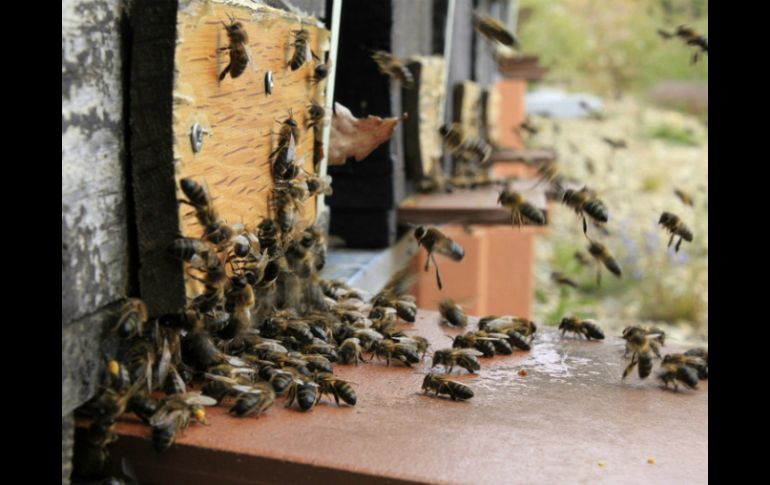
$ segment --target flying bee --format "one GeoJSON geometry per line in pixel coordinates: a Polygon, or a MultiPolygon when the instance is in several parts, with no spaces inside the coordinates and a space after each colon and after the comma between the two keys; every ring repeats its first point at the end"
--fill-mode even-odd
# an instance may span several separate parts
{"type": "Polygon", "coordinates": [[[627,349],[632,350],[632,355],[630,363],[624,370],[622,377],[624,380],[637,364],[639,365],[638,374],[641,379],[647,378],[652,371],[654,354],[659,354],[658,346],[649,336],[639,332],[635,332],[630,334],[627,339],[627,349]]]}
{"type": "Polygon", "coordinates": [[[294,42],[291,44],[294,48],[294,53],[288,64],[293,72],[294,71],[298,70],[312,54],[309,47],[310,33],[307,29],[301,28],[303,29],[291,31],[294,35],[294,42]]]}
{"type": "Polygon", "coordinates": [[[506,188],[499,196],[498,203],[510,210],[512,223],[516,222],[520,228],[525,220],[541,225],[545,224],[545,216],[540,210],[530,203],[519,193],[506,188]]]}
{"type": "Polygon", "coordinates": [[[308,119],[306,125],[308,129],[310,129],[321,125],[326,115],[326,112],[324,107],[315,101],[312,101],[308,109],[308,119]]]}
{"type": "Polygon", "coordinates": [[[604,223],[608,222],[608,210],[604,203],[598,198],[596,193],[584,186],[582,189],[578,190],[569,189],[565,190],[562,198],[562,202],[574,210],[576,214],[582,217],[584,234],[587,235],[587,225],[586,214],[595,221],[600,223],[604,223]]]}
{"type": "Polygon", "coordinates": [[[657,32],[660,37],[665,40],[668,40],[672,38],[677,34],[670,32],[669,32],[663,29],[657,29],[657,32]]]}
{"type": "Polygon", "coordinates": [[[626,342],[626,348],[624,356],[633,351],[634,345],[628,342],[635,335],[650,336],[650,345],[652,350],[659,359],[661,356],[658,345],[662,346],[665,345],[665,333],[663,330],[653,327],[648,328],[634,325],[624,328],[621,336],[626,342]]]}
{"type": "Polygon", "coordinates": [[[517,39],[503,24],[496,19],[479,11],[474,11],[473,16],[473,26],[478,33],[491,42],[498,42],[503,45],[510,47],[520,47],[517,39]]]}
{"type": "Polygon", "coordinates": [[[559,326],[559,330],[561,330],[563,335],[568,331],[579,335],[583,335],[588,340],[594,339],[599,340],[603,340],[605,337],[603,332],[596,322],[592,320],[584,320],[574,317],[564,317],[559,326]]]}
{"type": "Polygon", "coordinates": [[[662,365],[670,364],[685,365],[690,367],[697,371],[698,378],[704,380],[708,378],[708,364],[703,358],[691,355],[677,353],[673,354],[667,354],[663,359],[662,365]]]}
{"type": "Polygon", "coordinates": [[[708,53],[708,38],[699,34],[693,29],[684,25],[679,25],[674,33],[677,37],[681,38],[686,44],[697,48],[693,55],[692,62],[694,64],[698,62],[701,53],[708,53]]]}
{"type": "Polygon", "coordinates": [[[684,364],[671,362],[662,364],[661,367],[662,371],[658,374],[658,378],[664,383],[664,387],[667,388],[670,382],[674,387],[674,391],[678,391],[678,386],[680,382],[692,389],[696,389],[698,382],[698,373],[693,367],[684,364]]]}
{"type": "Polygon", "coordinates": [[[192,417],[201,424],[207,424],[204,406],[216,405],[216,400],[208,396],[204,396],[197,392],[191,392],[184,394],[175,394],[167,397],[162,400],[157,411],[152,416],[149,421],[153,429],[153,444],[157,452],[162,452],[168,449],[174,442],[178,432],[187,428],[192,417]]]}
{"type": "Polygon", "coordinates": [[[245,70],[249,63],[249,56],[247,48],[248,39],[248,35],[242,23],[234,21],[234,19],[230,18],[231,23],[228,25],[223,23],[229,39],[229,46],[221,48],[221,50],[229,50],[230,61],[223,71],[219,74],[219,81],[222,81],[229,73],[232,79],[239,77],[245,70]]]}
{"type": "Polygon", "coordinates": [[[483,166],[493,152],[493,148],[484,140],[480,138],[471,138],[465,141],[464,141],[460,148],[459,153],[460,158],[465,161],[483,166]]]}
{"type": "Polygon", "coordinates": [[[450,298],[446,298],[440,302],[439,307],[440,314],[446,322],[455,327],[463,327],[467,326],[468,318],[461,306],[457,304],[450,298]]]}
{"type": "Polygon", "coordinates": [[[464,140],[464,137],[461,124],[457,123],[454,123],[448,127],[444,125],[439,128],[439,132],[445,145],[449,148],[451,152],[455,152],[460,149],[464,140]]]}
{"type": "Polygon", "coordinates": [[[689,242],[693,242],[693,234],[683,221],[677,216],[668,212],[663,212],[659,220],[659,224],[663,226],[671,235],[668,245],[669,248],[677,235],[679,239],[675,247],[676,253],[680,248],[682,241],[685,240],[689,242]]]}
{"type": "Polygon", "coordinates": [[[601,282],[601,267],[602,263],[612,274],[619,278],[622,278],[622,272],[620,266],[608,250],[603,244],[593,241],[591,241],[588,247],[588,251],[595,259],[597,263],[597,287],[601,282]]]}
{"type": "Polygon", "coordinates": [[[146,324],[148,319],[148,311],[146,306],[143,301],[135,298],[128,298],[122,305],[120,309],[120,315],[116,323],[113,328],[113,331],[117,331],[123,338],[131,338],[144,333],[146,324]]]}
{"type": "Polygon", "coordinates": [[[615,139],[607,137],[600,138],[608,145],[609,145],[612,150],[624,149],[628,148],[627,142],[623,139],[619,138],[615,139]]]}
{"type": "Polygon", "coordinates": [[[551,276],[551,280],[555,283],[559,285],[568,286],[575,288],[580,288],[577,282],[560,272],[552,272],[550,276],[551,276]]]}
{"type": "Polygon", "coordinates": [[[377,51],[372,54],[372,58],[377,64],[381,72],[395,79],[406,89],[411,89],[414,85],[414,79],[410,70],[396,57],[390,53],[385,51],[377,51]]]}
{"type": "Polygon", "coordinates": [[[466,400],[472,398],[474,395],[473,391],[467,386],[461,383],[430,373],[426,375],[423,381],[422,388],[426,394],[430,391],[434,392],[436,396],[443,394],[449,395],[452,400],[466,400]]]}
{"type": "Polygon", "coordinates": [[[336,404],[339,406],[340,399],[349,405],[354,406],[357,401],[356,393],[348,381],[337,379],[332,373],[317,373],[315,380],[320,386],[319,391],[321,395],[330,394],[334,397],[336,404]]]}
{"type": "Polygon", "coordinates": [[[694,206],[694,202],[691,196],[685,192],[679,189],[675,189],[674,194],[679,198],[681,202],[687,205],[692,207],[694,206]]]}
{"type": "Polygon", "coordinates": [[[527,118],[518,126],[518,130],[522,130],[527,132],[531,136],[535,135],[539,132],[539,128],[536,126],[527,118]]]}
{"type": "Polygon", "coordinates": [[[462,246],[445,235],[437,229],[432,227],[427,228],[420,226],[414,230],[414,235],[419,245],[425,248],[428,255],[424,269],[426,273],[429,269],[430,262],[433,262],[436,269],[437,284],[439,289],[443,288],[439,267],[436,262],[433,255],[435,253],[447,256],[458,262],[464,258],[465,252],[462,246]]]}
{"type": "Polygon", "coordinates": [[[469,348],[451,348],[447,349],[436,350],[433,355],[432,367],[439,365],[444,366],[448,373],[451,373],[455,365],[465,369],[470,373],[474,373],[481,368],[478,356],[484,355],[481,351],[469,348]]]}

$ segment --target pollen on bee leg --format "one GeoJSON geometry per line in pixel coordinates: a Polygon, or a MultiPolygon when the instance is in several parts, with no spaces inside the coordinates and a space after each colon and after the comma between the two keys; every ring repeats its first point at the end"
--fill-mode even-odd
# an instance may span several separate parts
{"type": "Polygon", "coordinates": [[[108,362],[108,370],[112,375],[117,376],[119,373],[120,367],[118,362],[114,360],[112,360],[108,362]]]}
{"type": "Polygon", "coordinates": [[[198,409],[194,411],[194,417],[200,422],[205,423],[206,421],[205,411],[202,409],[198,409]]]}

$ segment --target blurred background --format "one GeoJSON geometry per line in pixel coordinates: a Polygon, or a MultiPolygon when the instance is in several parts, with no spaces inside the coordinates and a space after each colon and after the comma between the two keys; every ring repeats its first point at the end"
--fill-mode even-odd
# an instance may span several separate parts
{"type": "Polygon", "coordinates": [[[587,0],[521,0],[517,30],[526,51],[536,53],[551,71],[545,80],[532,86],[526,102],[528,114],[567,112],[575,103],[574,92],[600,96],[602,116],[554,117],[532,116],[544,128],[530,140],[529,146],[550,146],[558,149],[561,174],[577,178],[596,190],[611,209],[608,230],[613,236],[611,248],[624,270],[624,279],[603,278],[601,289],[573,291],[550,282],[550,271],[560,271],[576,279],[585,288],[592,288],[594,269],[582,266],[573,254],[586,249],[579,245],[581,228],[569,210],[553,211],[552,230],[537,244],[535,318],[545,322],[556,322],[568,312],[598,319],[612,331],[633,323],[664,325],[674,338],[696,343],[708,340],[708,56],[703,56],[693,65],[690,50],[679,41],[662,39],[657,30],[672,31],[683,23],[702,33],[708,32],[708,2],[699,0],[617,0],[610,2],[587,0]],[[676,253],[657,222],[663,210],[682,216],[696,236],[676,253]],[[612,151],[602,138],[625,138],[629,149],[612,151]],[[673,194],[678,189],[692,197],[693,205],[687,205],[673,194]]]}

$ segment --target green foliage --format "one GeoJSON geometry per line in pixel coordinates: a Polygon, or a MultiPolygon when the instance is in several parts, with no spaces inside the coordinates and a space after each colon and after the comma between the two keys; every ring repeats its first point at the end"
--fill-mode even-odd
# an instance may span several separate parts
{"type": "Polygon", "coordinates": [[[669,125],[661,125],[650,130],[648,137],[655,139],[660,139],[668,142],[690,146],[697,146],[700,144],[695,135],[692,131],[686,128],[669,125]]]}
{"type": "Polygon", "coordinates": [[[692,48],[677,39],[664,40],[657,33],[658,28],[671,31],[681,24],[686,24],[707,35],[708,29],[708,5],[706,0],[683,1],[617,0],[610,2],[595,0],[523,0],[520,6],[533,8],[532,16],[522,26],[519,33],[525,52],[539,55],[543,63],[552,67],[551,77],[570,79],[574,87],[602,94],[613,94],[617,96],[626,91],[644,90],[661,80],[708,80],[708,55],[703,55],[699,64],[691,65],[692,48]]]}

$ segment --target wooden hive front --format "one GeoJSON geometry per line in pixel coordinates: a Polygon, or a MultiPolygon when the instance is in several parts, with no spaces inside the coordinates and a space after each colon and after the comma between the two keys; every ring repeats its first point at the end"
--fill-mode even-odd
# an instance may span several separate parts
{"type": "MultiPolygon", "coordinates": [[[[206,2],[194,0],[178,3],[173,60],[173,89],[167,94],[172,100],[170,157],[173,165],[172,181],[155,181],[137,176],[137,169],[147,171],[146,160],[140,160],[134,170],[134,183],[144,195],[151,190],[168,191],[173,183],[175,200],[185,199],[178,182],[186,177],[206,187],[220,216],[229,224],[245,223],[253,226],[274,214],[270,202],[273,186],[271,154],[277,145],[281,122],[292,116],[302,133],[296,143],[295,159],[308,173],[316,173],[320,160],[314,160],[315,130],[307,128],[311,100],[325,107],[325,82],[313,82],[314,69],[318,62],[311,54],[298,70],[292,70],[288,64],[295,52],[294,41],[296,31],[303,29],[309,31],[309,49],[322,60],[329,48],[330,33],[315,19],[242,0],[214,0],[206,2]],[[224,25],[240,21],[248,35],[247,50],[250,62],[243,73],[233,79],[228,73],[220,82],[220,74],[229,63],[229,39],[224,25]],[[203,133],[199,149],[194,149],[192,133],[196,123],[203,133]],[[266,74],[272,72],[273,81],[272,94],[266,93],[266,74]]],[[[137,213],[140,253],[140,287],[152,313],[171,311],[183,303],[184,293],[198,293],[180,262],[167,263],[168,255],[161,253],[176,236],[201,237],[202,230],[190,205],[178,203],[173,218],[165,214],[169,204],[156,208],[157,214],[169,226],[161,228],[142,199],[137,213]],[[158,264],[166,268],[159,272],[158,264]]],[[[316,216],[316,199],[309,198],[300,212],[303,227],[314,223],[316,216]]],[[[144,104],[132,110],[145,116],[155,108],[144,104]]],[[[144,11],[157,7],[145,0],[144,11]]],[[[153,149],[166,150],[164,141],[153,149]]],[[[142,26],[136,29],[139,36],[143,34],[142,26]]],[[[152,122],[163,123],[162,116],[152,122]]],[[[167,46],[156,42],[161,50],[167,46]]]]}

